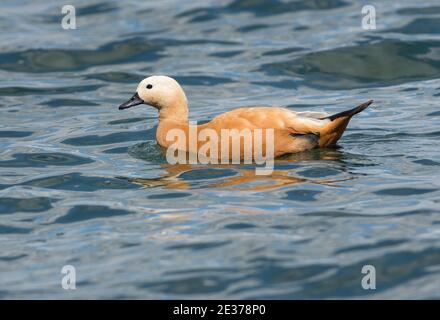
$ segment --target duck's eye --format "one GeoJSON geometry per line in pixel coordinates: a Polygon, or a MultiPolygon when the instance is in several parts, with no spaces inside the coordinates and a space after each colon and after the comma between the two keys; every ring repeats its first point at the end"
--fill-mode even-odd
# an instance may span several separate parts
{"type": "Polygon", "coordinates": [[[150,84],[149,83],[146,87],[147,89],[151,89],[153,86],[150,84]]]}

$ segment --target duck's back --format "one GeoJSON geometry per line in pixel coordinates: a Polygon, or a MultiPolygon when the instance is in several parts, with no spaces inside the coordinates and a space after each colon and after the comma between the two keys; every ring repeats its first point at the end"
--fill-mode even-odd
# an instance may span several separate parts
{"type": "Polygon", "coordinates": [[[240,108],[229,111],[218,116],[204,126],[214,129],[265,129],[284,130],[290,133],[306,134],[311,133],[318,134],[320,129],[330,120],[324,118],[329,115],[325,113],[315,112],[295,112],[286,108],[278,107],[248,107],[244,108],[240,108]]]}

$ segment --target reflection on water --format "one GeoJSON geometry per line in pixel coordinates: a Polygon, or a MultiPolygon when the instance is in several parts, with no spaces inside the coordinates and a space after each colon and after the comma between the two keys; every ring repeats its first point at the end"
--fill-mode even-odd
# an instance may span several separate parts
{"type": "Polygon", "coordinates": [[[0,60],[0,298],[412,298],[439,298],[439,169],[440,23],[439,1],[369,1],[377,10],[377,30],[361,29],[361,3],[349,0],[319,0],[133,1],[76,1],[77,30],[61,29],[60,1],[2,1],[0,8],[1,43],[0,60]],[[254,105],[279,105],[298,110],[338,112],[373,98],[376,104],[352,120],[338,148],[288,155],[276,160],[273,175],[256,176],[254,165],[168,165],[163,151],[155,144],[156,111],[144,105],[121,113],[116,107],[133,92],[139,80],[151,74],[168,74],[182,83],[190,103],[190,118],[201,123],[236,107],[254,105]],[[60,270],[66,263],[76,266],[78,283],[74,293],[60,289],[60,270]],[[361,290],[361,269],[366,263],[376,267],[377,291],[361,290]]]}
{"type": "MultiPolygon", "coordinates": [[[[351,178],[346,178],[342,180],[320,179],[311,179],[293,175],[294,171],[290,169],[295,167],[294,163],[299,161],[316,160],[328,161],[332,160],[335,161],[342,158],[343,154],[335,150],[314,150],[295,154],[287,155],[282,158],[277,159],[275,167],[271,175],[260,175],[256,173],[257,165],[202,165],[180,164],[172,165],[162,163],[161,168],[166,172],[157,178],[130,178],[118,177],[130,181],[139,184],[147,188],[156,187],[163,187],[169,189],[219,188],[224,189],[232,188],[238,191],[261,191],[281,188],[291,185],[303,183],[320,184],[331,186],[331,184],[344,181],[351,178]]],[[[154,152],[148,152],[148,159],[154,158],[154,152]]],[[[162,149],[160,150],[160,156],[164,157],[162,149]]],[[[318,177],[323,174],[322,169],[318,177]]],[[[139,150],[137,154],[139,156],[139,150]]]]}

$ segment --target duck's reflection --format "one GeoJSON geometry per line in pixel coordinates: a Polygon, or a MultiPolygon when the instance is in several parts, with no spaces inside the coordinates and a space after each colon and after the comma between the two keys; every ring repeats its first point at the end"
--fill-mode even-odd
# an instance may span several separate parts
{"type": "Polygon", "coordinates": [[[174,165],[162,164],[161,167],[166,172],[157,178],[124,178],[133,183],[136,183],[148,188],[155,187],[162,187],[170,189],[224,188],[233,188],[234,190],[251,191],[262,191],[275,189],[290,185],[308,182],[309,183],[330,185],[335,186],[334,183],[347,180],[347,178],[335,180],[330,179],[308,178],[295,176],[293,168],[289,168],[289,165],[294,165],[295,162],[324,160],[325,161],[339,161],[344,157],[343,153],[335,149],[318,149],[312,151],[288,155],[275,160],[275,168],[271,175],[257,175],[254,166],[238,165],[201,165],[179,164],[174,165]],[[206,170],[214,170],[219,171],[214,178],[206,173],[206,170]],[[205,181],[202,186],[196,184],[202,180],[205,181]],[[222,171],[229,173],[222,175],[222,171]],[[287,167],[287,169],[276,169],[281,168],[287,167]],[[231,171],[235,173],[231,175],[231,171]]]}

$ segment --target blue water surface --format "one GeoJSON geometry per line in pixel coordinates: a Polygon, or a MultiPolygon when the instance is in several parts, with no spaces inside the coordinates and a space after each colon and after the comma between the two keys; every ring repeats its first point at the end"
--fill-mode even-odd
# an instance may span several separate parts
{"type": "Polygon", "coordinates": [[[61,299],[79,298],[214,299],[402,298],[407,299],[440,298],[440,108],[440,5],[438,1],[260,0],[70,1],[76,7],[76,30],[66,30],[61,27],[63,1],[26,1],[5,0],[0,3],[0,274],[0,298],[61,299]],[[155,141],[156,111],[146,106],[120,111],[116,107],[132,96],[139,80],[154,73],[173,76],[182,84],[190,102],[190,118],[201,122],[239,106],[260,105],[285,106],[294,110],[339,112],[373,98],[376,103],[354,119],[336,149],[314,150],[277,159],[272,176],[257,176],[252,165],[169,165],[155,141]],[[67,264],[76,268],[76,290],[63,290],[61,269],[67,264]],[[376,290],[362,289],[362,266],[371,264],[376,270],[376,290]],[[365,3],[376,7],[376,30],[364,30],[361,25],[365,3]]]}

